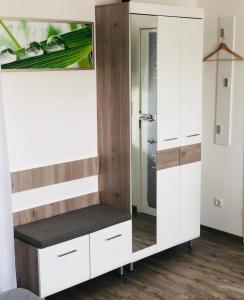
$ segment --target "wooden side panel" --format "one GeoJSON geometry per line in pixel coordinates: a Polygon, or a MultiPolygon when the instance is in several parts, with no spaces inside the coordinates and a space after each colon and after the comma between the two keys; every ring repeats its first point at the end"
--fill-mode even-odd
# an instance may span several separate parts
{"type": "Polygon", "coordinates": [[[83,208],[94,205],[99,204],[99,193],[93,193],[86,195],[66,200],[38,207],[33,208],[26,210],[14,213],[14,225],[17,226],[27,224],[33,222],[51,217],[58,215],[75,210],[83,208]]]}
{"type": "Polygon", "coordinates": [[[37,295],[39,295],[39,289],[38,266],[38,255],[37,248],[31,246],[15,238],[16,267],[17,280],[17,284],[19,288],[23,288],[29,290],[37,295]]]}
{"type": "Polygon", "coordinates": [[[99,162],[97,157],[82,160],[53,165],[27,170],[11,173],[12,185],[12,192],[14,193],[46,186],[83,178],[99,174],[99,162]]]}
{"type": "Polygon", "coordinates": [[[129,7],[128,3],[119,3],[116,5],[109,5],[96,7],[96,33],[97,65],[97,80],[98,114],[98,135],[100,172],[99,179],[100,202],[117,208],[130,211],[130,110],[129,87],[129,7]]]}
{"type": "Polygon", "coordinates": [[[196,162],[201,161],[201,144],[193,144],[195,145],[191,145],[185,146],[180,148],[180,165],[184,165],[196,162]]]}
{"type": "Polygon", "coordinates": [[[180,148],[178,147],[176,148],[175,148],[159,151],[157,153],[157,170],[161,170],[174,167],[179,166],[180,162],[180,148]]]}

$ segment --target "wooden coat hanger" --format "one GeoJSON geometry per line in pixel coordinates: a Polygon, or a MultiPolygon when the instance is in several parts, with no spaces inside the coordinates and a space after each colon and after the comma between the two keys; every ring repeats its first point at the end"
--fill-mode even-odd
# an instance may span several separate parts
{"type": "Polygon", "coordinates": [[[240,55],[229,48],[227,44],[223,42],[221,42],[215,51],[214,51],[205,57],[203,61],[205,62],[210,61],[244,61],[244,58],[240,55]],[[232,55],[235,58],[225,59],[214,59],[210,60],[209,58],[210,58],[222,50],[224,50],[232,55]]]}

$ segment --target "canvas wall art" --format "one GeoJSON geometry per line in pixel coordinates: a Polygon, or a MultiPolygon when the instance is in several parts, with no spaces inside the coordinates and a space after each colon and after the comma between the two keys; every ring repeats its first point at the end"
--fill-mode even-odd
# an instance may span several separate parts
{"type": "Polygon", "coordinates": [[[0,19],[0,63],[2,70],[23,70],[38,69],[42,70],[51,69],[92,69],[94,66],[94,57],[93,53],[94,49],[93,40],[93,23],[76,22],[46,21],[20,20],[0,19]]]}

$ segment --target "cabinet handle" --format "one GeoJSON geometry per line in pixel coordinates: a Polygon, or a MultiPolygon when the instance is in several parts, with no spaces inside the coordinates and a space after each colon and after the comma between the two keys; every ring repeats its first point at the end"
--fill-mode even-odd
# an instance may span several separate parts
{"type": "Polygon", "coordinates": [[[117,238],[122,237],[122,234],[117,235],[106,239],[105,240],[105,241],[109,241],[117,238]]]}
{"type": "Polygon", "coordinates": [[[187,138],[196,137],[201,135],[199,134],[194,134],[187,136],[187,138]]]}
{"type": "Polygon", "coordinates": [[[78,251],[79,250],[73,250],[71,251],[70,251],[66,253],[61,254],[56,257],[61,258],[63,257],[74,253],[78,251]]]}
{"type": "Polygon", "coordinates": [[[169,139],[165,139],[164,141],[166,142],[171,141],[178,140],[178,138],[171,138],[169,139]]]}

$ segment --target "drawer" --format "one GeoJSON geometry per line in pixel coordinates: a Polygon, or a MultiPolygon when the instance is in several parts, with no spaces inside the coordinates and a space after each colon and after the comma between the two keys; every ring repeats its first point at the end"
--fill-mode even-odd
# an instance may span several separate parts
{"type": "Polygon", "coordinates": [[[43,249],[38,249],[39,275],[40,293],[40,297],[43,298],[78,284],[89,279],[90,279],[89,245],[89,236],[88,235],[75,239],[50,247],[43,249]]]}
{"type": "Polygon", "coordinates": [[[91,234],[90,235],[90,248],[91,270],[91,277],[93,278],[115,269],[120,267],[131,262],[132,248],[132,225],[131,221],[127,221],[96,232],[91,234]]]}

